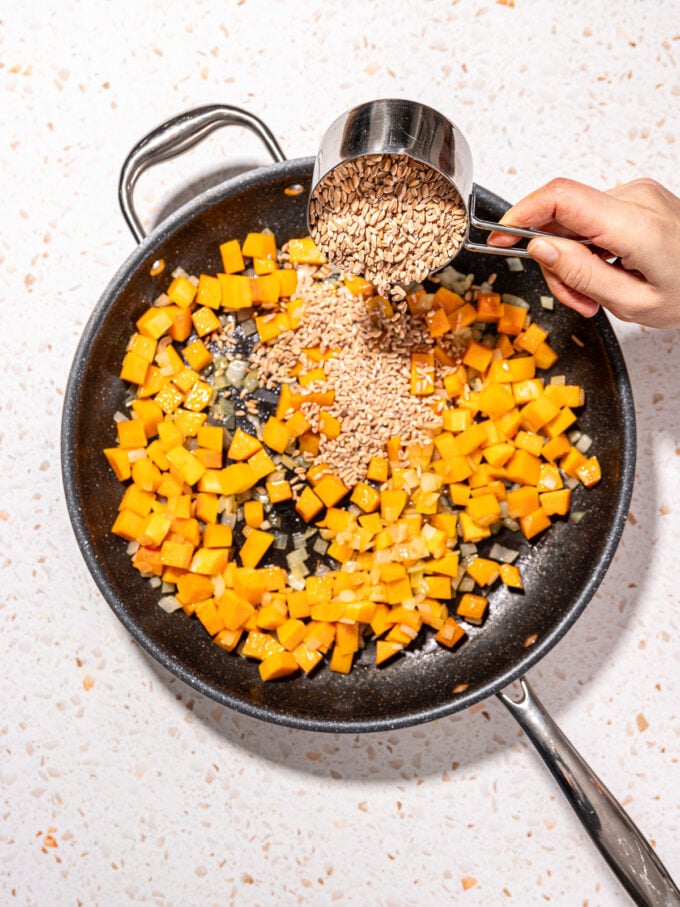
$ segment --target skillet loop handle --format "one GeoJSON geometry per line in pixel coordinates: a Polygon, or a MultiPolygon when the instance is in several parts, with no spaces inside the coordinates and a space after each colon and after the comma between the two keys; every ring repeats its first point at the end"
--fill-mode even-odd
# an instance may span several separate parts
{"type": "Polygon", "coordinates": [[[239,108],[227,105],[209,105],[186,112],[167,121],[155,129],[138,142],[128,156],[121,170],[118,195],[123,215],[133,235],[138,242],[142,242],[146,234],[133,204],[133,191],[139,176],[148,168],[190,150],[215,130],[223,126],[239,126],[247,128],[258,136],[276,162],[285,161],[285,156],[272,132],[263,122],[253,115],[239,108]]]}
{"type": "Polygon", "coordinates": [[[641,907],[678,907],[680,903],[680,892],[653,849],[627,814],[600,780],[585,762],[547,713],[525,679],[521,677],[522,699],[516,700],[502,692],[497,695],[522,727],[556,780],[584,827],[635,904],[641,907]]]}

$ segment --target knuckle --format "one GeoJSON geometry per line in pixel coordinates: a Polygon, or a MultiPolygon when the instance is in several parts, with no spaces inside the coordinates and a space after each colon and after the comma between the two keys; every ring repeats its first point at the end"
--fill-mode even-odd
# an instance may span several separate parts
{"type": "Polygon", "coordinates": [[[655,180],[646,176],[645,176],[634,179],[629,185],[634,186],[643,190],[650,190],[656,193],[662,186],[655,180]]]}
{"type": "Polygon", "coordinates": [[[563,282],[571,288],[583,294],[587,295],[592,283],[592,261],[589,252],[586,256],[570,257],[566,258],[560,276],[563,282]]]}
{"type": "Polygon", "coordinates": [[[574,184],[572,180],[564,177],[554,177],[547,185],[547,187],[556,198],[564,197],[572,191],[574,184]]]}

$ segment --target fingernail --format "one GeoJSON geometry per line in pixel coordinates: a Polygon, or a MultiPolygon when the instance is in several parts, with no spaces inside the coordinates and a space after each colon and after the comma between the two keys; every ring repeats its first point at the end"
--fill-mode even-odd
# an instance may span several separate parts
{"type": "Polygon", "coordinates": [[[535,239],[530,242],[528,246],[528,250],[532,258],[540,263],[549,267],[555,264],[558,258],[558,252],[554,247],[544,240],[540,239],[535,239]]]}

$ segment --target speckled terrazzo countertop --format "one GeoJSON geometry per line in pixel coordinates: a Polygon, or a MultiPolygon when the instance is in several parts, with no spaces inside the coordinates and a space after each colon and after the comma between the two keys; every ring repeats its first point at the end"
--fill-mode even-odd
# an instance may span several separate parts
{"type": "MultiPolygon", "coordinates": [[[[96,300],[134,246],[115,199],[119,169],[132,144],[158,123],[188,108],[219,101],[246,108],[266,120],[290,157],[311,156],[331,119],[357,102],[384,96],[411,97],[440,109],[461,127],[473,148],[476,181],[511,201],[557,174],[605,187],[649,174],[678,192],[680,14],[676,2],[430,2],[237,3],[29,1],[0,13],[2,228],[0,236],[0,291],[3,341],[0,359],[0,679],[0,903],[23,905],[366,905],[624,905],[628,901],[515,723],[495,699],[435,724],[366,736],[319,735],[257,722],[203,699],[151,662],[125,632],[96,590],[70,530],[60,479],[59,432],[64,387],[80,333],[96,300]]],[[[638,468],[629,519],[613,564],[589,607],[568,635],[529,675],[539,695],[558,723],[655,845],[672,875],[680,879],[680,740],[677,552],[680,544],[680,446],[679,335],[615,323],[634,387],[638,428],[638,468]]],[[[234,129],[142,178],[136,198],[148,226],[184,196],[215,180],[227,162],[267,162],[254,137],[234,129]]]]}

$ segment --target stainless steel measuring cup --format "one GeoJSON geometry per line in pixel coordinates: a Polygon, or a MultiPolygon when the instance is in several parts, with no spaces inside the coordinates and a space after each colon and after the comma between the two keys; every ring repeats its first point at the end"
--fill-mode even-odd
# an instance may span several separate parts
{"type": "Polygon", "coordinates": [[[421,103],[402,99],[381,99],[364,103],[345,112],[334,121],[323,135],[314,165],[310,199],[321,180],[341,163],[361,156],[394,154],[409,156],[443,175],[456,189],[466,209],[467,225],[464,242],[460,248],[475,252],[518,257],[530,257],[525,248],[503,248],[472,242],[469,238],[470,227],[485,231],[496,231],[526,238],[552,234],[485,221],[476,216],[473,180],[472,154],[467,141],[459,128],[439,112],[421,103]]]}

